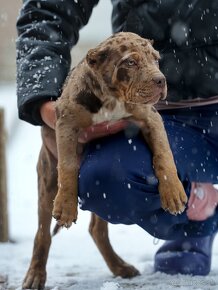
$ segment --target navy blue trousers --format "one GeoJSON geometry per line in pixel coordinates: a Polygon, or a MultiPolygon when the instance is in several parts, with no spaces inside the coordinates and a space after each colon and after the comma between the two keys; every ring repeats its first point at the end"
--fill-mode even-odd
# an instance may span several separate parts
{"type": "MultiPolygon", "coordinates": [[[[188,220],[186,212],[176,216],[166,212],[161,208],[158,190],[158,182],[154,174],[152,163],[152,155],[139,130],[132,126],[119,133],[92,141],[86,146],[85,153],[81,166],[79,180],[79,189],[80,205],[81,209],[94,212],[105,220],[111,223],[134,224],[138,225],[155,237],[163,239],[174,239],[186,236],[195,237],[199,237],[209,235],[217,231],[218,227],[218,208],[213,216],[202,222],[195,222],[188,220]]],[[[218,105],[211,105],[202,107],[161,111],[168,137],[177,167],[179,177],[182,181],[188,197],[190,193],[191,182],[205,182],[218,183],[218,105]]]]}

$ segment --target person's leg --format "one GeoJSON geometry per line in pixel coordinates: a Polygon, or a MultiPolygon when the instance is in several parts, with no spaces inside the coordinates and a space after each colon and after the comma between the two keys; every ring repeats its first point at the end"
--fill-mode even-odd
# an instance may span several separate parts
{"type": "MultiPolygon", "coordinates": [[[[81,201],[81,208],[95,212],[104,219],[114,223],[137,224],[156,237],[164,239],[173,239],[186,237],[200,237],[210,235],[217,230],[217,214],[204,222],[192,222],[188,220],[186,213],[177,216],[173,216],[165,212],[161,209],[159,195],[157,189],[157,181],[153,173],[151,155],[143,139],[139,136],[126,138],[122,133],[92,142],[88,147],[80,172],[79,193],[81,201]]],[[[217,154],[217,150],[212,146],[208,146],[208,141],[194,128],[186,128],[184,124],[179,120],[174,122],[172,116],[164,121],[166,127],[180,177],[188,194],[190,193],[191,181],[215,182],[216,178],[213,173],[218,171],[218,166],[216,158],[212,155],[217,154]],[[207,171],[204,170],[204,165],[207,171]]]]}
{"type": "MultiPolygon", "coordinates": [[[[79,184],[79,193],[82,209],[86,209],[94,212],[99,216],[112,223],[138,224],[153,235],[165,238],[167,232],[173,235],[173,228],[175,224],[182,221],[186,222],[187,218],[185,213],[178,216],[174,216],[161,209],[159,193],[158,192],[158,182],[154,174],[150,152],[141,135],[133,138],[126,138],[124,132],[92,142],[88,147],[83,161],[81,165],[79,184]],[[156,228],[154,222],[156,212],[161,221],[161,225],[156,228]]],[[[184,183],[188,193],[190,185],[189,182],[184,183]]]]}

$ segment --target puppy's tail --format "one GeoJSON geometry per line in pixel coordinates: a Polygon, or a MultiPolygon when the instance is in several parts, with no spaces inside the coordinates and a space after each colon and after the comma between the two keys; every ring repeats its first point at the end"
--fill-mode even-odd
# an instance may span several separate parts
{"type": "Polygon", "coordinates": [[[52,233],[52,237],[53,237],[61,230],[62,226],[58,225],[58,223],[56,223],[55,227],[53,229],[52,233]]]}

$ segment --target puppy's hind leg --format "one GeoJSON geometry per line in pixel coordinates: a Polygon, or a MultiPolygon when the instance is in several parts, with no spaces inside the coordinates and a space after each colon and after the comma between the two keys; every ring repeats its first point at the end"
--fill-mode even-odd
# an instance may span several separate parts
{"type": "Polygon", "coordinates": [[[127,263],[116,254],[111,246],[108,234],[108,226],[107,222],[103,220],[95,214],[93,213],[92,212],[90,225],[89,227],[89,231],[104,259],[112,273],[116,276],[120,276],[123,278],[130,278],[140,274],[138,270],[133,266],[127,263]]]}
{"type": "Polygon", "coordinates": [[[57,192],[57,161],[43,143],[39,157],[37,169],[38,173],[38,189],[39,193],[38,206],[38,229],[35,237],[32,258],[30,266],[22,285],[22,289],[43,289],[46,279],[46,265],[50,246],[51,242],[50,227],[52,215],[53,201],[57,192]]]}

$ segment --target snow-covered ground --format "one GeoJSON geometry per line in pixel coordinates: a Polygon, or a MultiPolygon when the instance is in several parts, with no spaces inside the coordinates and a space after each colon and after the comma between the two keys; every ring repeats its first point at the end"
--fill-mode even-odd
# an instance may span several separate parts
{"type": "MultiPolygon", "coordinates": [[[[154,290],[179,289],[183,290],[192,289],[198,290],[203,289],[207,290],[218,289],[218,239],[214,241],[212,271],[208,277],[194,277],[178,275],[172,276],[159,273],[153,273],[153,257],[155,252],[163,242],[155,240],[140,228],[136,226],[110,225],[110,235],[111,241],[116,251],[125,259],[136,266],[141,271],[141,276],[131,279],[114,278],[106,266],[94,243],[88,233],[89,213],[80,211],[78,222],[68,230],[63,229],[53,240],[47,267],[48,276],[46,285],[47,289],[60,290],[100,290],[139,289],[154,290]]],[[[8,193],[10,228],[10,237],[15,243],[0,244],[0,276],[7,278],[7,287],[0,283],[0,290],[7,289],[21,289],[21,284],[30,261],[34,237],[37,225],[37,204],[36,165],[39,149],[41,144],[40,129],[18,120],[16,116],[16,99],[14,86],[7,87],[0,87],[0,106],[4,106],[6,110],[6,123],[8,132],[7,153],[8,177],[8,193]]]]}

